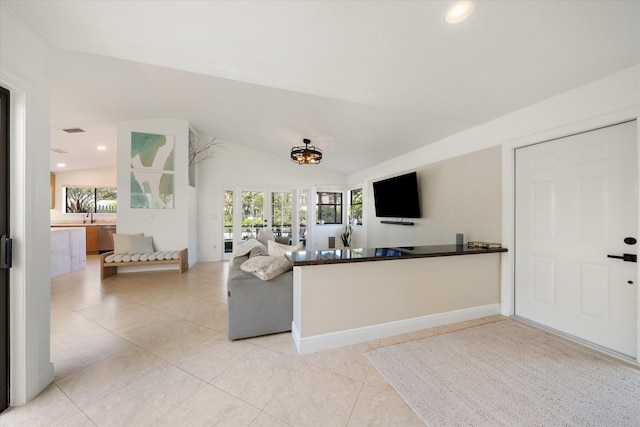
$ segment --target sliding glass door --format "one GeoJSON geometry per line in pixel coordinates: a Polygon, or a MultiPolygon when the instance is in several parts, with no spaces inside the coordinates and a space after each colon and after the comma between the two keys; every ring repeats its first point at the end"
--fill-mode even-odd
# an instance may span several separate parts
{"type": "Polygon", "coordinates": [[[292,191],[261,190],[238,187],[228,187],[223,190],[223,198],[222,202],[223,210],[223,258],[228,260],[236,245],[250,238],[257,238],[258,231],[265,227],[271,227],[278,241],[288,244],[296,244],[301,241],[306,242],[307,231],[306,226],[307,193],[292,191]]]}
{"type": "Polygon", "coordinates": [[[291,244],[292,232],[293,208],[293,196],[291,192],[271,192],[271,222],[273,231],[276,236],[280,237],[279,241],[282,243],[291,244]]]}
{"type": "Polygon", "coordinates": [[[246,240],[250,238],[257,238],[258,230],[264,227],[265,223],[265,205],[265,193],[260,191],[242,191],[241,194],[242,206],[241,215],[242,213],[241,222],[242,229],[241,234],[241,239],[246,240]]]}

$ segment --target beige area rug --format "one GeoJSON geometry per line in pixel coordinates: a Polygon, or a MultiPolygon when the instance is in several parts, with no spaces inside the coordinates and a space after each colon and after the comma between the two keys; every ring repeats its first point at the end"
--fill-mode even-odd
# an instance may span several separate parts
{"type": "Polygon", "coordinates": [[[410,342],[379,348],[367,353],[368,358],[429,427],[445,426],[640,426],[640,370],[548,333],[512,320],[505,320],[410,342]]]}

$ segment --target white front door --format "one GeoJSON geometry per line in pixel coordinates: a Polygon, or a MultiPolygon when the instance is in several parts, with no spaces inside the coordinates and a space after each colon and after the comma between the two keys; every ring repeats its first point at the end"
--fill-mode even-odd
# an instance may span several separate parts
{"type": "Polygon", "coordinates": [[[638,245],[630,239],[638,239],[637,160],[637,123],[633,121],[522,148],[516,150],[515,275],[515,314],[519,316],[605,347],[633,358],[637,358],[637,264],[608,256],[636,255],[638,245]]]}

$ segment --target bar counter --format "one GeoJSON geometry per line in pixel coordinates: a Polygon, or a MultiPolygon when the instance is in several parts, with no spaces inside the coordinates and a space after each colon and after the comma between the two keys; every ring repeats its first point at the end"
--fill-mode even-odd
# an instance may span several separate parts
{"type": "Polygon", "coordinates": [[[293,311],[292,334],[299,353],[305,354],[443,325],[500,314],[500,285],[501,259],[506,248],[483,249],[461,245],[430,246],[319,250],[287,253],[287,257],[293,262],[293,311]]]}
{"type": "Polygon", "coordinates": [[[365,262],[403,259],[437,257],[494,253],[507,252],[507,248],[490,248],[486,249],[474,247],[467,247],[467,245],[434,245],[430,246],[400,247],[378,248],[357,248],[335,249],[312,251],[303,251],[288,253],[285,255],[292,261],[294,266],[322,265],[342,263],[365,262]]]}

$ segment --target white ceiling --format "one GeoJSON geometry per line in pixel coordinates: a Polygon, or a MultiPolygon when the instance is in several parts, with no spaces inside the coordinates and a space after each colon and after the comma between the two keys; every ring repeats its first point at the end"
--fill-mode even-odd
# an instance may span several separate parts
{"type": "Polygon", "coordinates": [[[60,147],[70,154],[51,153],[53,171],[58,160],[66,162],[69,170],[115,164],[115,126],[118,121],[170,117],[187,119],[199,132],[287,157],[290,148],[307,137],[326,152],[322,167],[349,174],[639,63],[640,59],[640,1],[475,1],[475,13],[467,21],[452,27],[440,19],[451,1],[256,1],[4,1],[12,10],[54,47],[51,65],[52,92],[51,147],[60,147]],[[59,130],[66,127],[82,127],[87,133],[68,135],[59,130]],[[94,151],[97,144],[109,146],[105,154],[94,151]]]}

